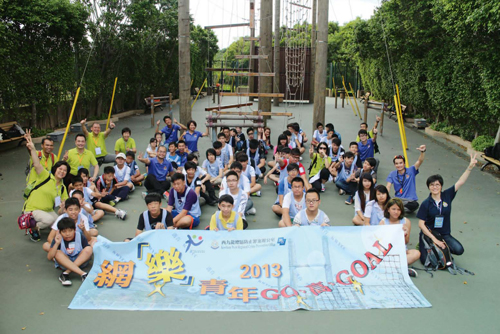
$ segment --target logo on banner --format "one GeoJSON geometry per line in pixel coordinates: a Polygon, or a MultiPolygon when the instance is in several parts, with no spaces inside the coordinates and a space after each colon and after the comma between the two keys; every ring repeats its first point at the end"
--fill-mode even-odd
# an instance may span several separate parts
{"type": "Polygon", "coordinates": [[[282,237],[279,237],[277,241],[277,244],[281,246],[284,246],[286,243],[286,239],[282,237]]]}
{"type": "Polygon", "coordinates": [[[217,240],[213,240],[211,244],[211,248],[214,249],[214,250],[219,248],[219,244],[217,240]]]}
{"type": "Polygon", "coordinates": [[[197,239],[196,235],[190,236],[192,235],[189,235],[187,236],[188,240],[184,243],[187,244],[186,249],[185,251],[188,252],[191,246],[195,246],[194,247],[201,245],[203,243],[203,239],[201,235],[197,239]],[[198,240],[200,242],[195,242],[198,240]]]}

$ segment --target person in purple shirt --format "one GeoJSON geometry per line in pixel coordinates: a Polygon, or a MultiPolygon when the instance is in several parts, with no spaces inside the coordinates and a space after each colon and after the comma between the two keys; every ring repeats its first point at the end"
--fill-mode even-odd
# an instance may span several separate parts
{"type": "Polygon", "coordinates": [[[416,187],[415,180],[416,176],[419,172],[419,168],[425,159],[426,145],[422,145],[416,149],[420,151],[420,155],[416,163],[412,166],[408,168],[405,167],[405,158],[400,155],[394,157],[393,162],[396,169],[389,174],[386,180],[387,184],[386,187],[390,193],[391,186],[394,184],[395,196],[402,200],[407,213],[411,213],[419,208],[418,198],[416,192],[416,187]]]}
{"type": "Polygon", "coordinates": [[[172,188],[169,193],[167,211],[173,215],[173,220],[174,228],[178,228],[191,229],[199,225],[200,221],[199,219],[201,212],[197,194],[194,190],[186,186],[185,177],[182,173],[175,173],[172,177],[172,188]]]}
{"type": "Polygon", "coordinates": [[[178,131],[182,129],[183,130],[187,130],[187,127],[180,123],[174,118],[172,123],[172,121],[171,117],[167,115],[163,118],[163,122],[167,125],[160,130],[162,131],[159,131],[160,120],[157,121],[156,133],[161,132],[159,133],[165,134],[165,139],[164,144],[166,147],[169,143],[178,141],[178,131]]]}
{"type": "Polygon", "coordinates": [[[148,166],[148,174],[144,184],[148,192],[153,192],[165,195],[170,187],[170,183],[167,179],[167,176],[170,176],[174,174],[174,170],[170,162],[166,158],[167,150],[165,146],[160,146],[158,149],[157,156],[153,158],[143,158],[143,154],[141,152],[138,156],[138,160],[144,163],[148,166]]]}
{"type": "Polygon", "coordinates": [[[180,139],[185,141],[188,149],[190,153],[192,153],[198,156],[199,157],[198,147],[197,146],[199,138],[204,137],[209,135],[209,129],[207,128],[205,133],[202,133],[198,131],[196,131],[197,123],[193,120],[192,120],[187,123],[188,130],[187,131],[183,133],[180,139]]]}
{"type": "Polygon", "coordinates": [[[366,130],[362,129],[358,131],[358,135],[360,139],[358,143],[358,152],[361,162],[363,162],[368,158],[373,158],[374,156],[374,146],[376,141],[377,135],[377,129],[373,129],[373,138],[368,138],[368,134],[366,130]]]}

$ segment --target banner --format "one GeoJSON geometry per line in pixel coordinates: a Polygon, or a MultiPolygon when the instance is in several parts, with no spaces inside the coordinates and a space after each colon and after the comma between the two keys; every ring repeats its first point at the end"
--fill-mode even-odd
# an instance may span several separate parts
{"type": "Polygon", "coordinates": [[[382,308],[415,308],[431,306],[411,281],[407,273],[406,250],[401,225],[388,226],[340,227],[295,227],[276,229],[225,232],[176,230],[159,230],[142,233],[130,242],[111,242],[100,236],[94,248],[94,265],[85,280],[68,308],[72,309],[155,310],[229,311],[290,311],[298,309],[315,310],[336,310],[382,308]]]}

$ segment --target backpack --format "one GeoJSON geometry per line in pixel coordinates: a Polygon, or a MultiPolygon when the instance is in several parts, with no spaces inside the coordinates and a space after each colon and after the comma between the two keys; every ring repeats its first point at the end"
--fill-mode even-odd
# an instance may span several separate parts
{"type": "Polygon", "coordinates": [[[500,143],[498,143],[493,146],[486,147],[484,150],[484,154],[489,157],[496,159],[500,159],[500,143]]]}
{"type": "Polygon", "coordinates": [[[427,254],[426,260],[424,266],[426,271],[432,275],[431,271],[442,270],[447,269],[452,275],[456,275],[458,271],[458,273],[462,274],[467,273],[471,275],[475,274],[463,268],[457,267],[452,256],[449,248],[445,241],[439,232],[429,229],[429,231],[433,234],[435,238],[442,242],[446,245],[445,249],[441,248],[434,243],[431,238],[424,234],[422,239],[424,244],[425,250],[427,254]]]}
{"type": "Polygon", "coordinates": [[[50,180],[50,174],[49,177],[42,182],[35,186],[36,182],[36,181],[33,182],[27,185],[24,191],[24,192],[23,196],[26,201],[28,199],[32,192],[36,190],[45,184],[50,180]]]}
{"type": "MultiPolygon", "coordinates": [[[[25,169],[25,175],[28,176],[30,172],[32,167],[31,160],[29,160],[25,169]]],[[[55,155],[52,153],[50,153],[50,155],[52,162],[52,167],[55,163],[55,155]]],[[[42,151],[39,151],[38,153],[38,157],[41,161],[42,157],[42,151]]]]}

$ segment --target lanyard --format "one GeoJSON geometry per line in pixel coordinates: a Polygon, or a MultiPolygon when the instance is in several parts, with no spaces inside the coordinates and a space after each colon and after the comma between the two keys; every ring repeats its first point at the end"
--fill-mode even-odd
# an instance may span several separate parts
{"type": "Polygon", "coordinates": [[[98,143],[99,139],[99,135],[98,134],[97,139],[96,141],[95,136],[96,135],[92,134],[92,139],[96,147],[99,147],[98,143]]]}
{"type": "Polygon", "coordinates": [[[78,166],[81,166],[82,161],[85,154],[85,152],[80,155],[78,152],[77,154],[79,157],[79,161],[78,166]]]}
{"type": "Polygon", "coordinates": [[[404,172],[402,176],[402,179],[400,180],[398,171],[396,174],[396,178],[398,182],[401,186],[401,188],[399,192],[401,193],[403,192],[404,182],[406,174],[406,169],[404,169],[404,172]]]}
{"type": "Polygon", "coordinates": [[[441,199],[438,206],[434,200],[434,204],[439,210],[439,215],[442,215],[442,211],[443,203],[442,199],[441,199]]]}

